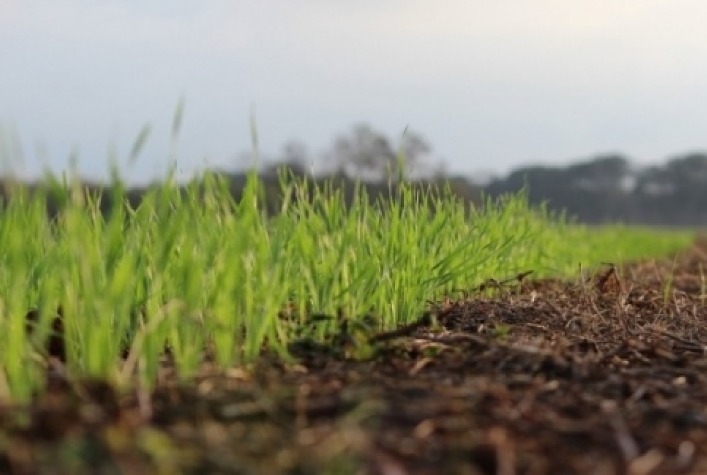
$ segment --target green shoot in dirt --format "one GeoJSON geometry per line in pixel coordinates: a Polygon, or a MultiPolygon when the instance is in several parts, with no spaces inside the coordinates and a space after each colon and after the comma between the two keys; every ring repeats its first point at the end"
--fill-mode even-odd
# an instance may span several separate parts
{"type": "MultiPolygon", "coordinates": [[[[265,213],[262,182],[252,171],[240,200],[233,199],[225,179],[209,172],[182,191],[171,179],[148,193],[136,208],[129,205],[124,184],[117,182],[108,191],[115,206],[107,214],[101,211],[102,194],[89,194],[74,180],[53,180],[34,194],[18,187],[0,209],[0,400],[25,400],[43,384],[43,364],[25,329],[27,309],[39,308],[38,335],[49,335],[52,313],[62,308],[68,374],[99,376],[124,385],[136,379],[146,387],[155,382],[160,354],[168,347],[181,377],[194,375],[208,346],[220,367],[252,361],[266,348],[288,359],[288,345],[313,314],[342,315],[354,320],[372,312],[377,316],[375,332],[413,321],[426,309],[426,302],[475,286],[489,278],[503,278],[531,269],[537,277],[572,273],[579,263],[628,260],[677,250],[689,243],[692,235],[620,228],[587,228],[571,224],[541,208],[530,207],[524,194],[506,197],[470,211],[447,189],[416,189],[404,183],[392,188],[388,200],[374,199],[358,188],[351,206],[345,204],[341,191],[329,185],[322,186],[282,173],[280,183],[284,203],[276,215],[265,213]],[[45,205],[50,194],[62,204],[54,217],[45,205]]],[[[332,318],[310,328],[307,337],[319,340],[340,332],[341,319],[332,318]]],[[[138,154],[149,132],[145,128],[132,152],[138,154]]]]}

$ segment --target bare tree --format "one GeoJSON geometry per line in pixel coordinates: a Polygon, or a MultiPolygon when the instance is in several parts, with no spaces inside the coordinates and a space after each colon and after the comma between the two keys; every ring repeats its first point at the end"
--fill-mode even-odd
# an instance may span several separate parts
{"type": "Polygon", "coordinates": [[[333,147],[328,154],[328,159],[334,162],[339,170],[350,176],[354,176],[367,180],[379,180],[389,177],[395,179],[404,173],[408,174],[415,171],[420,167],[423,157],[429,154],[431,149],[425,139],[418,133],[406,130],[398,144],[394,145],[388,137],[366,124],[360,124],[355,126],[350,134],[339,137],[335,140],[333,147]]]}
{"type": "Polygon", "coordinates": [[[277,176],[279,172],[283,167],[296,174],[301,176],[308,173],[309,155],[307,148],[301,141],[293,140],[286,143],[283,147],[280,154],[273,159],[268,161],[268,163],[263,169],[263,173],[267,176],[277,176]]]}

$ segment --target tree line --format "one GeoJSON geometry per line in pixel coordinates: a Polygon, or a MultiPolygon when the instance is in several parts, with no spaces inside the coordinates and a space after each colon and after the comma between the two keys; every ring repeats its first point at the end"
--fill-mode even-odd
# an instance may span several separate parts
{"type": "MultiPolygon", "coordinates": [[[[356,181],[365,187],[371,196],[389,197],[390,188],[404,180],[420,187],[446,187],[470,206],[481,205],[486,197],[495,198],[524,189],[532,205],[544,204],[549,210],[564,213],[580,222],[594,224],[611,222],[656,225],[707,226],[707,153],[697,152],[674,157],[659,165],[639,166],[620,154],[598,156],[565,166],[530,165],[518,168],[506,175],[481,183],[469,177],[447,173],[445,162],[434,158],[431,147],[421,134],[407,129],[397,141],[362,123],[334,140],[331,147],[318,157],[313,156],[299,141],[286,144],[279,155],[262,158],[259,174],[263,183],[268,207],[274,213],[281,199],[278,173],[285,169],[294,176],[322,184],[326,182],[343,190],[344,199],[351,201],[356,181]]],[[[222,172],[228,181],[231,193],[237,198],[241,195],[248,174],[244,172],[222,172]]],[[[128,189],[128,199],[137,206],[147,187],[128,189]]],[[[10,183],[3,181],[1,193],[7,198],[13,188],[10,183]]],[[[106,212],[111,208],[110,194],[106,193],[101,205],[106,212]]],[[[85,184],[89,190],[101,192],[104,185],[85,184]]],[[[49,210],[56,210],[60,204],[50,199],[49,210]]]]}

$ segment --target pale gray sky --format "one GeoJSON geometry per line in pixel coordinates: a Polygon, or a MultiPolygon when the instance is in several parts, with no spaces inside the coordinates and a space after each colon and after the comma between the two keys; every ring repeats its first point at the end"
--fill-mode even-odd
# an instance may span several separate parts
{"type": "Polygon", "coordinates": [[[226,167],[250,145],[248,125],[251,108],[255,111],[262,152],[273,155],[289,139],[300,139],[316,153],[329,146],[334,137],[362,121],[397,138],[406,126],[422,133],[451,170],[470,174],[479,169],[505,172],[521,163],[564,163],[606,152],[621,152],[640,162],[657,162],[680,153],[704,149],[707,142],[707,3],[701,0],[365,0],[349,2],[325,0],[120,0],[0,0],[0,120],[3,157],[7,162],[9,136],[19,134],[25,163],[12,165],[20,173],[33,176],[46,163],[59,171],[77,150],[81,169],[87,176],[102,176],[112,146],[124,162],[137,133],[146,122],[154,127],[147,151],[126,175],[144,180],[166,170],[172,114],[181,96],[187,101],[178,154],[183,174],[207,164],[226,167]]]}

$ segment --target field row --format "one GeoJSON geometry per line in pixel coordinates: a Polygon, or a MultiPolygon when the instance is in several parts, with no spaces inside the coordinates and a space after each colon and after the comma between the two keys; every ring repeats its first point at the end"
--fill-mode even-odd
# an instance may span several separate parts
{"type": "MultiPolygon", "coordinates": [[[[306,326],[312,315],[343,315],[352,320],[373,314],[377,331],[413,321],[433,301],[474,287],[490,278],[500,280],[532,269],[534,277],[569,274],[598,265],[603,261],[621,262],[651,255],[664,255],[688,245],[692,234],[618,227],[589,228],[569,223],[561,216],[551,216],[545,209],[530,208],[521,193],[470,211],[447,190],[414,191],[403,184],[382,201],[358,191],[353,205],[346,207],[340,193],[330,187],[312,188],[311,184],[282,176],[283,207],[275,217],[264,213],[261,183],[251,174],[242,199],[235,202],[221,178],[208,174],[183,192],[169,184],[149,192],[138,208],[119,206],[106,216],[99,211],[100,196],[90,196],[77,186],[56,184],[45,191],[64,204],[56,216],[47,214],[45,194],[29,194],[18,189],[0,211],[0,400],[25,400],[45,383],[46,359],[41,357],[57,309],[61,309],[67,371],[74,374],[105,377],[121,384],[137,379],[148,386],[154,381],[160,356],[167,343],[181,376],[187,377],[195,372],[208,344],[218,364],[225,366],[254,360],[265,346],[286,358],[291,341],[304,335],[317,340],[336,330],[342,319],[324,319],[322,325],[306,326]],[[36,326],[27,326],[27,310],[37,308],[36,326]]],[[[123,187],[113,186],[113,203],[126,203],[123,187]]]]}

